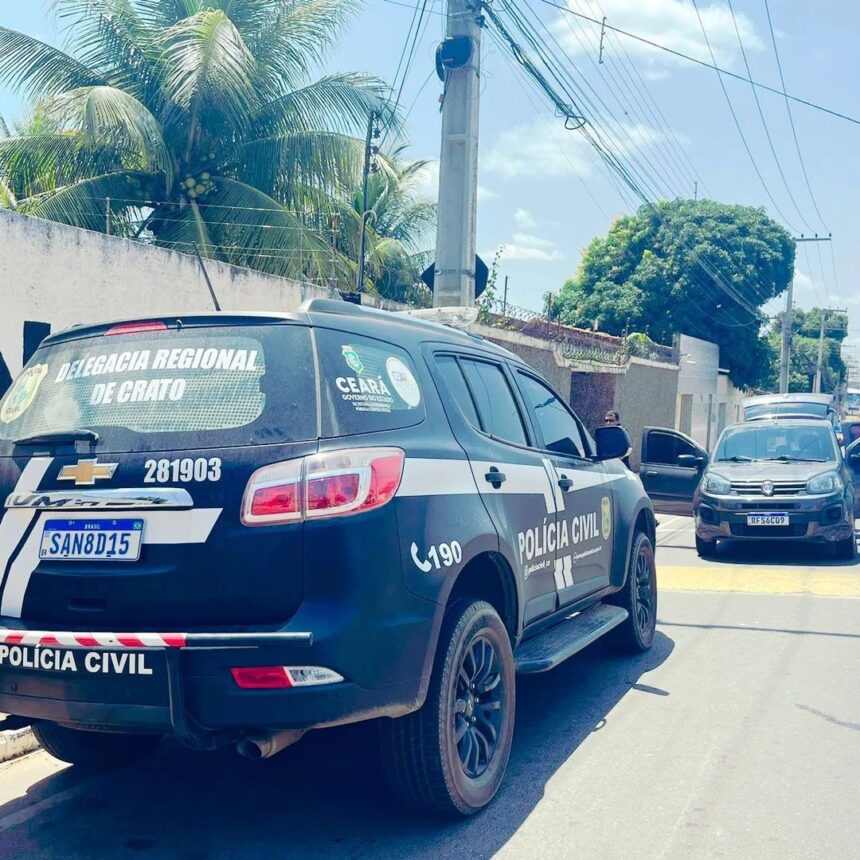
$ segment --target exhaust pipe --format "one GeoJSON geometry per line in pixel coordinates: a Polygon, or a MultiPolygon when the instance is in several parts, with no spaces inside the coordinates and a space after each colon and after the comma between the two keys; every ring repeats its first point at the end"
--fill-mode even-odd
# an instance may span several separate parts
{"type": "Polygon", "coordinates": [[[256,760],[270,758],[296,742],[305,734],[304,730],[284,730],[272,732],[266,732],[250,736],[238,742],[236,747],[239,754],[246,758],[256,760]]]}

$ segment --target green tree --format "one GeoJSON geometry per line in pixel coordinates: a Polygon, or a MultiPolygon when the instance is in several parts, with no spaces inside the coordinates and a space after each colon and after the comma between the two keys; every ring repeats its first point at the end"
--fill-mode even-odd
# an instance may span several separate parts
{"type": "Polygon", "coordinates": [[[759,209],[707,201],[661,201],[654,207],[643,207],[634,215],[616,219],[605,238],[594,238],[585,251],[576,278],[567,281],[555,301],[554,316],[564,323],[589,328],[597,324],[599,329],[618,335],[631,331],[645,332],[658,341],[666,342],[676,333],[685,333],[715,342],[721,347],[721,361],[737,385],[758,385],[770,379],[773,349],[764,333],[764,318],[759,308],[787,288],[794,265],[794,244],[789,234],[759,209]]]}
{"type": "MultiPolygon", "coordinates": [[[[831,313],[816,307],[807,311],[795,309],[792,316],[792,333],[789,375],[789,390],[793,392],[812,392],[817,365],[822,313],[825,313],[825,336],[823,358],[822,392],[834,392],[847,376],[846,366],[841,356],[842,343],[848,335],[848,316],[841,313],[831,313]]],[[[774,317],[769,337],[775,357],[772,369],[772,377],[775,383],[779,373],[779,361],[784,313],[780,312],[774,317]]]]}
{"type": "MultiPolygon", "coordinates": [[[[368,185],[368,211],[366,249],[366,266],[367,286],[384,298],[419,306],[429,306],[432,302],[432,294],[419,278],[432,261],[436,221],[436,204],[420,198],[417,189],[428,166],[427,160],[406,161],[404,146],[398,146],[391,153],[377,156],[375,160],[376,171],[370,175],[368,185]]],[[[339,249],[351,259],[357,259],[360,235],[363,194],[360,185],[348,199],[339,218],[339,249]]]]}
{"type": "Polygon", "coordinates": [[[331,271],[330,241],[322,234],[328,211],[358,184],[363,156],[363,133],[370,110],[384,111],[389,92],[379,80],[356,74],[333,74],[314,80],[313,69],[333,43],[360,0],[53,0],[58,16],[67,24],[68,53],[22,33],[0,27],[0,79],[31,97],[37,105],[29,125],[0,140],[0,198],[23,212],[94,230],[105,230],[107,200],[112,231],[188,252],[196,242],[205,255],[287,276],[323,279],[331,271]]]}

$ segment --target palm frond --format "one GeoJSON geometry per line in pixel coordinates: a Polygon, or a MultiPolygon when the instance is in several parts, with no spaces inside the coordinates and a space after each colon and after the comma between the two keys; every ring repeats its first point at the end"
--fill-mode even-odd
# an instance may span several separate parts
{"type": "Polygon", "coordinates": [[[0,170],[9,185],[21,198],[34,196],[97,175],[114,171],[122,168],[122,154],[107,146],[89,147],[82,145],[80,134],[65,132],[55,132],[11,137],[0,139],[0,170]]]}
{"type": "Polygon", "coordinates": [[[18,210],[25,214],[100,232],[105,232],[107,200],[123,201],[120,209],[128,208],[135,199],[139,200],[141,175],[132,171],[118,171],[88,179],[40,196],[19,202],[18,210]]]}
{"type": "Polygon", "coordinates": [[[253,110],[258,102],[254,86],[255,60],[235,26],[222,10],[206,9],[176,24],[159,37],[164,49],[163,61],[165,65],[164,89],[173,104],[192,113],[192,123],[204,111],[225,117],[234,127],[239,128],[246,123],[249,110],[253,110]]]}
{"type": "Polygon", "coordinates": [[[325,54],[335,43],[348,19],[362,7],[360,0],[276,0],[267,24],[247,39],[252,51],[257,58],[260,67],[269,78],[275,90],[283,91],[296,88],[307,78],[311,69],[317,65],[325,54]]]}
{"type": "Polygon", "coordinates": [[[357,73],[329,75],[278,97],[261,106],[252,121],[248,136],[253,137],[269,134],[315,129],[325,129],[342,133],[364,135],[370,112],[384,112],[390,91],[387,85],[378,78],[357,73]]]}
{"type": "Polygon", "coordinates": [[[70,44],[81,61],[90,67],[110,70],[109,75],[111,84],[120,87],[147,102],[152,95],[157,76],[158,51],[154,47],[155,32],[139,14],[132,0],[52,0],[52,7],[59,20],[66,21],[70,44]]]}
{"type": "Polygon", "coordinates": [[[0,26],[0,77],[9,88],[22,90],[31,97],[54,96],[69,89],[106,83],[103,75],[66,53],[20,32],[0,26]]]}
{"type": "Polygon", "coordinates": [[[338,134],[309,131],[254,140],[240,146],[236,154],[236,173],[239,178],[260,189],[286,204],[301,202],[295,190],[302,187],[319,189],[329,195],[342,194],[345,189],[354,188],[360,180],[364,155],[364,141],[338,134]]]}
{"type": "Polygon", "coordinates": [[[17,200],[12,190],[5,180],[0,176],[0,208],[9,209],[15,209],[17,206],[17,200]]]}
{"type": "Polygon", "coordinates": [[[49,110],[65,126],[81,132],[84,143],[94,147],[103,145],[133,153],[141,161],[136,167],[164,174],[169,186],[173,173],[172,159],[163,138],[159,123],[146,107],[133,96],[116,87],[96,86],[72,90],[57,97],[49,103],[49,110]]]}

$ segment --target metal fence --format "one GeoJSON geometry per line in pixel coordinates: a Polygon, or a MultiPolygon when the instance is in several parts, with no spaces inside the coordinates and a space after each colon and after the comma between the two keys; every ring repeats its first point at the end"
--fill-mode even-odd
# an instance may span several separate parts
{"type": "Polygon", "coordinates": [[[492,327],[515,332],[551,342],[559,348],[562,355],[565,359],[622,367],[633,356],[670,364],[679,365],[679,353],[675,347],[658,344],[643,334],[633,334],[626,337],[619,337],[564,325],[548,319],[537,312],[504,303],[497,299],[479,301],[479,322],[492,327]]]}

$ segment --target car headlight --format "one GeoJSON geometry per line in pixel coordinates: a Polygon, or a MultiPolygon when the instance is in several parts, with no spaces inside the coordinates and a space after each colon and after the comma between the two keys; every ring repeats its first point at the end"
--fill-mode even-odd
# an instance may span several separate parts
{"type": "Polygon", "coordinates": [[[702,487],[703,492],[711,493],[717,495],[729,495],[731,492],[731,486],[729,481],[720,475],[708,473],[704,476],[702,487]]]}
{"type": "Polygon", "coordinates": [[[840,492],[845,488],[842,480],[838,473],[834,471],[830,471],[818,475],[809,480],[806,486],[807,493],[812,494],[824,494],[840,492]]]}

